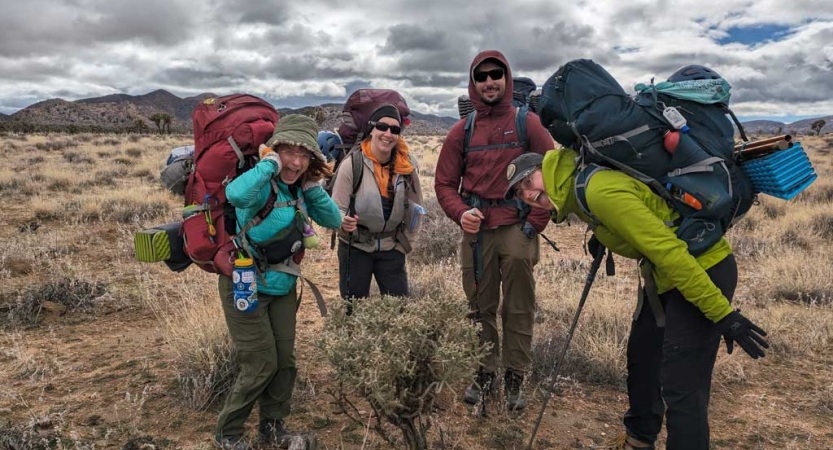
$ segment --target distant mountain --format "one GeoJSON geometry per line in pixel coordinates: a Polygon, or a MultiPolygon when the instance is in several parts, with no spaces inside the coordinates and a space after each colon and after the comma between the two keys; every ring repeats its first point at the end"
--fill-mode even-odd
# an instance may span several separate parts
{"type": "MultiPolygon", "coordinates": [[[[140,120],[149,130],[155,130],[155,126],[149,118],[158,113],[169,114],[172,118],[171,128],[176,131],[188,133],[191,129],[191,115],[194,108],[205,99],[217,96],[212,93],[204,93],[194,97],[181,98],[167,91],[159,89],[143,95],[116,94],[73,101],[54,99],[41,101],[11,115],[0,114],[0,121],[7,130],[12,123],[18,129],[31,130],[122,131],[134,130],[140,120]]],[[[826,124],[821,133],[833,133],[833,115],[803,120],[788,124],[776,121],[750,121],[742,124],[749,135],[770,135],[780,133],[784,134],[805,135],[813,133],[810,127],[812,123],[819,119],[825,120],[826,124]]],[[[411,124],[406,130],[406,135],[444,135],[458,119],[453,117],[431,115],[412,111],[411,124]]],[[[317,106],[312,106],[295,109],[278,109],[283,114],[297,113],[313,115],[319,110],[325,112],[321,129],[333,130],[339,125],[343,104],[330,103],[317,106]]]]}
{"type": "Polygon", "coordinates": [[[195,97],[180,98],[164,90],[157,90],[147,94],[136,96],[121,94],[79,100],[70,102],[60,99],[52,99],[36,103],[11,115],[10,120],[41,126],[60,128],[74,127],[81,129],[112,131],[131,129],[140,120],[151,129],[156,128],[149,118],[158,113],[170,114],[172,118],[171,128],[182,132],[191,128],[191,113],[196,105],[204,99],[216,95],[209,93],[201,94],[195,97]]]}
{"type": "MultiPolygon", "coordinates": [[[[68,102],[61,99],[51,99],[36,103],[9,116],[0,116],[0,121],[12,121],[21,122],[31,128],[91,130],[96,131],[124,131],[134,129],[139,119],[151,130],[155,130],[155,125],[150,121],[150,117],[157,113],[169,114],[172,118],[171,128],[176,131],[187,132],[192,129],[191,115],[195,107],[206,98],[215,97],[213,93],[205,93],[194,97],[182,98],[162,89],[141,95],[116,94],[68,102]]],[[[411,118],[412,124],[407,130],[407,134],[445,134],[456,119],[412,112],[411,118]]],[[[321,128],[331,130],[338,126],[343,105],[334,103],[293,109],[279,109],[282,115],[294,113],[313,115],[316,110],[324,110],[325,118],[321,128]]]]}
{"type": "MultiPolygon", "coordinates": [[[[412,110],[410,116],[411,124],[406,128],[405,135],[443,135],[447,133],[450,128],[458,119],[444,116],[440,116],[419,113],[412,110]]],[[[339,125],[343,108],[343,104],[330,103],[317,106],[311,106],[294,109],[282,108],[278,109],[281,115],[294,114],[303,114],[313,116],[317,110],[324,111],[325,117],[324,121],[320,126],[321,129],[328,130],[335,130],[339,125]]]]}
{"type": "Polygon", "coordinates": [[[833,132],[833,115],[801,120],[787,124],[778,121],[760,120],[742,122],[745,131],[749,134],[768,134],[772,135],[779,134],[786,134],[801,135],[816,134],[810,127],[814,122],[820,119],[825,121],[825,125],[820,132],[823,134],[833,132]]]}

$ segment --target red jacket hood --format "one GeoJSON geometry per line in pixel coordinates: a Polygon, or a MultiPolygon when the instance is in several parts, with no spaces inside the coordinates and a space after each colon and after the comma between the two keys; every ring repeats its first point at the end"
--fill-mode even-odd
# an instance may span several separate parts
{"type": "Polygon", "coordinates": [[[469,76],[468,95],[474,106],[476,111],[480,114],[502,111],[501,110],[513,108],[512,103],[513,84],[511,69],[505,57],[501,52],[494,50],[486,50],[477,54],[470,66],[469,76]],[[504,76],[505,82],[505,91],[500,102],[494,105],[488,105],[482,102],[478,93],[475,89],[475,84],[473,80],[473,73],[475,68],[488,59],[494,59],[500,62],[506,68],[506,72],[504,76]]]}

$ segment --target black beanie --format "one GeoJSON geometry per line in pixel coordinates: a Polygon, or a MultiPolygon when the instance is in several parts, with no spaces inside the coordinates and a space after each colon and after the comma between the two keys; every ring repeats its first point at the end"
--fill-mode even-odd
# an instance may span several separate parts
{"type": "Polygon", "coordinates": [[[396,120],[401,124],[401,118],[398,111],[396,107],[390,104],[384,104],[376,109],[371,115],[369,121],[372,122],[376,122],[383,117],[387,117],[392,118],[396,120]]]}

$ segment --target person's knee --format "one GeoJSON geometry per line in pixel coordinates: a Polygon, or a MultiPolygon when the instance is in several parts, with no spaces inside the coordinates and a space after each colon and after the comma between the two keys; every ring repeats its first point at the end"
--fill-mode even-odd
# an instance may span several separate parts
{"type": "Polygon", "coordinates": [[[277,353],[277,357],[275,360],[275,371],[286,369],[293,369],[296,367],[296,363],[294,351],[294,338],[292,339],[280,340],[276,340],[277,353]]]}

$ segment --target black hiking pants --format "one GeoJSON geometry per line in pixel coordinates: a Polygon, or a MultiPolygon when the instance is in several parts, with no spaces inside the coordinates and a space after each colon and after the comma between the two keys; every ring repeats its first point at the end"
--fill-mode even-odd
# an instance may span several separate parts
{"type": "Polygon", "coordinates": [[[339,268],[339,287],[341,298],[364,298],[369,296],[371,281],[374,277],[382,295],[407,296],[409,291],[405,259],[405,255],[396,249],[385,251],[365,252],[340,241],[338,250],[339,268]],[[349,251],[349,268],[347,265],[349,251]]]}
{"type": "MultiPolygon", "coordinates": [[[[659,296],[666,314],[666,327],[658,328],[647,298],[643,303],[639,316],[632,324],[627,351],[627,384],[630,407],[624,417],[624,424],[629,435],[646,443],[653,443],[661,430],[664,412],[667,421],[667,450],[709,450],[708,410],[712,373],[721,336],[715,324],[704,316],[698,308],[684,298],[676,288],[659,296]]],[[[727,299],[732,300],[737,282],[737,268],[735,259],[731,254],[706,272],[727,299]]]]}

